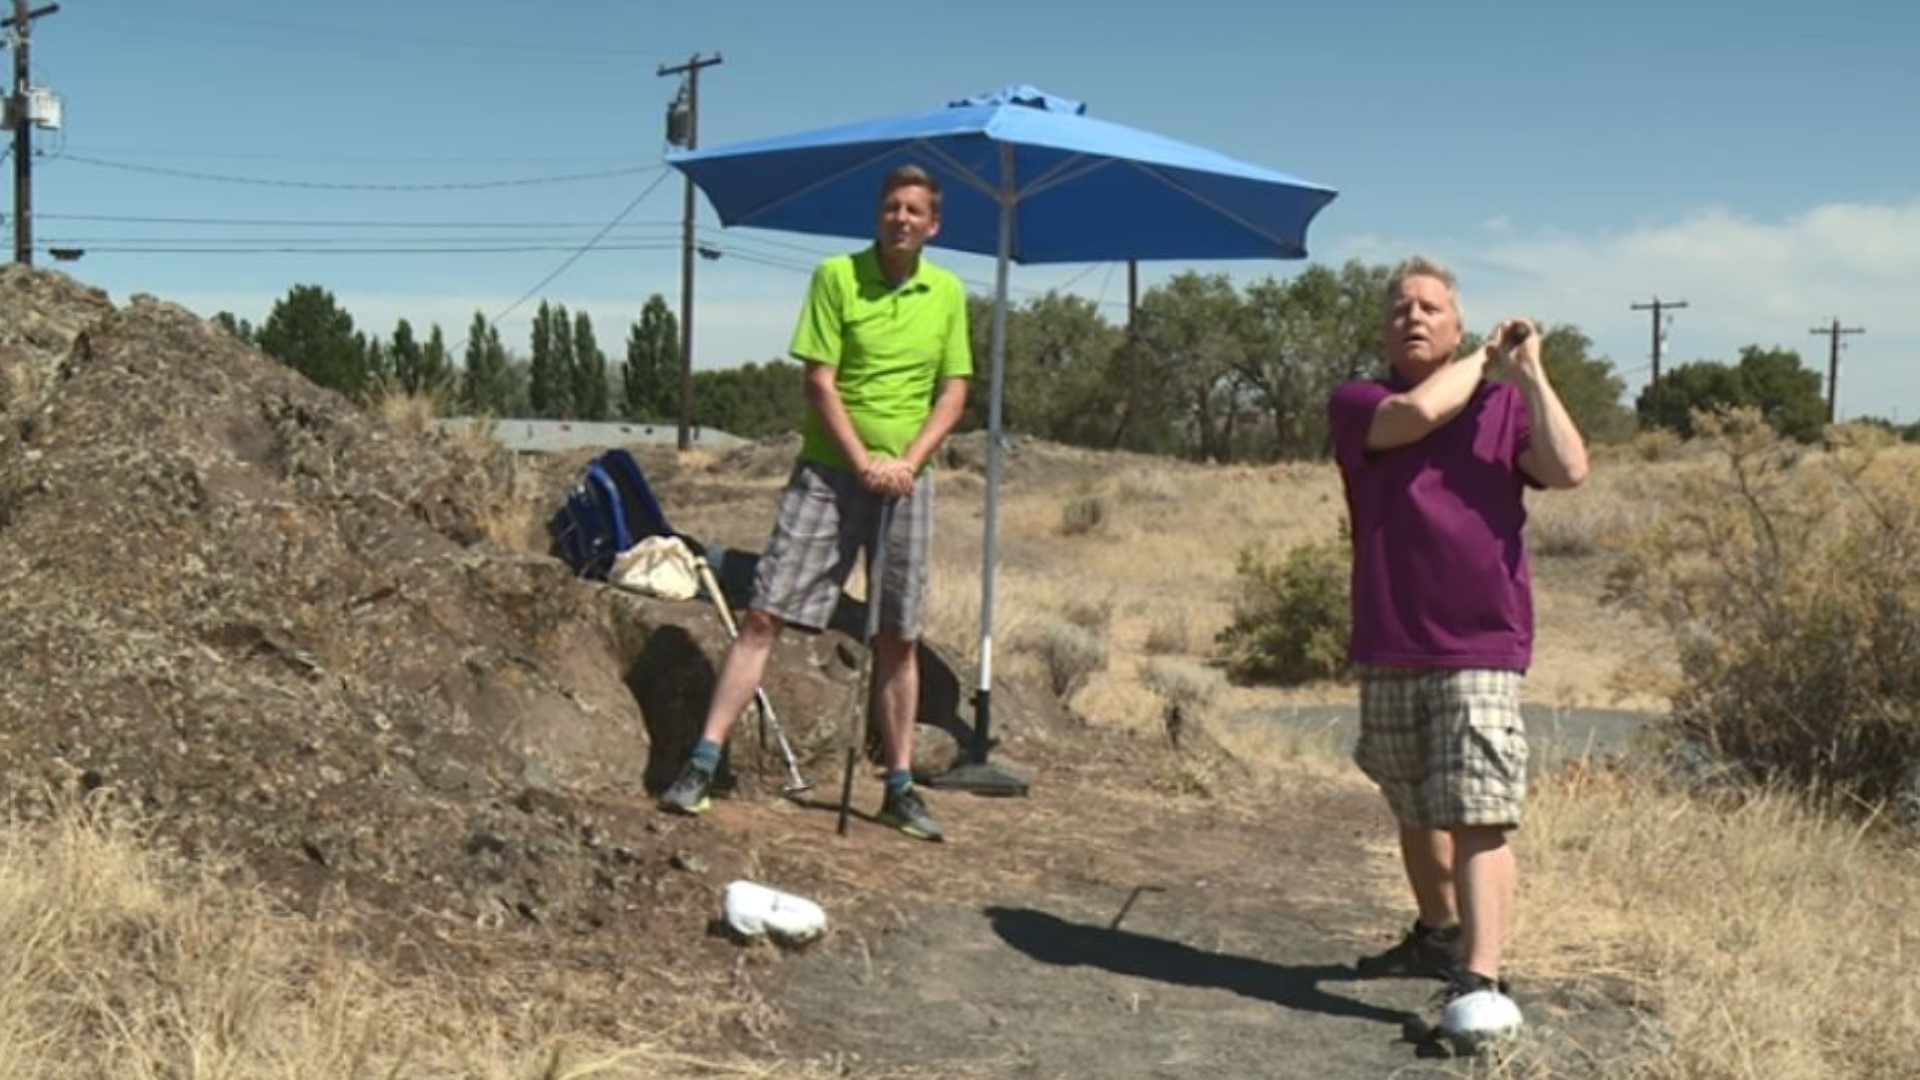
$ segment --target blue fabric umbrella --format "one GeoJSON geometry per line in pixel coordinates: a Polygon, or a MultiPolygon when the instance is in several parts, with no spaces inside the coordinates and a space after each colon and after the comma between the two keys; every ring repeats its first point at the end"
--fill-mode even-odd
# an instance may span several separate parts
{"type": "Polygon", "coordinates": [[[941,228],[935,246],[996,256],[991,359],[979,680],[973,760],[984,764],[989,730],[1002,391],[1009,264],[1169,259],[1304,259],[1307,225],[1335,195],[1335,190],[1158,135],[1089,117],[1083,104],[1021,85],[923,112],[669,154],[667,160],[704,192],[723,224],[871,240],[879,185],[894,167],[915,163],[940,179],[944,190],[941,228]]]}

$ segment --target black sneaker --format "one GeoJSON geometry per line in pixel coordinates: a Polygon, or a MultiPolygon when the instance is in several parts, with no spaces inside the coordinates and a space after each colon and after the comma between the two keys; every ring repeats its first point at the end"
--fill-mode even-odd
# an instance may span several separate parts
{"type": "Polygon", "coordinates": [[[672,812],[695,816],[705,814],[710,808],[711,803],[709,791],[713,781],[713,776],[689,762],[662,795],[659,804],[662,809],[672,812]]]}
{"type": "Polygon", "coordinates": [[[914,788],[910,787],[897,791],[889,790],[876,817],[880,823],[892,827],[913,838],[936,842],[944,841],[943,832],[914,788]]]}
{"type": "Polygon", "coordinates": [[[1446,1007],[1459,997],[1481,990],[1491,990],[1510,996],[1510,983],[1463,971],[1450,977],[1447,986],[1437,992],[1416,1012],[1408,1016],[1403,1023],[1403,1037],[1410,1043],[1436,1045],[1445,1050],[1471,1053],[1471,1047],[1463,1047],[1445,1038],[1442,1024],[1446,1007]]]}
{"type": "Polygon", "coordinates": [[[1464,960],[1461,930],[1458,926],[1436,929],[1428,927],[1416,920],[1411,928],[1399,942],[1380,953],[1361,957],[1355,963],[1356,972],[1361,978],[1415,977],[1447,980],[1464,960]]]}

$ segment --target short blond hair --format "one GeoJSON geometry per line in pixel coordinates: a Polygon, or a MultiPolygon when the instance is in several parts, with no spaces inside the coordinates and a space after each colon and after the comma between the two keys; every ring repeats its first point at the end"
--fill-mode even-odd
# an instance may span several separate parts
{"type": "Polygon", "coordinates": [[[1386,317],[1391,317],[1393,306],[1406,279],[1417,277],[1430,277],[1446,285],[1456,318],[1464,325],[1464,313],[1459,298],[1457,279],[1451,270],[1437,260],[1416,254],[1403,259],[1392,271],[1387,282],[1384,299],[1386,317]]]}
{"type": "Polygon", "coordinates": [[[930,173],[917,164],[905,164],[892,169],[884,179],[880,194],[882,203],[896,188],[914,186],[923,187],[929,192],[932,212],[937,215],[941,212],[942,198],[941,185],[930,173]]]}

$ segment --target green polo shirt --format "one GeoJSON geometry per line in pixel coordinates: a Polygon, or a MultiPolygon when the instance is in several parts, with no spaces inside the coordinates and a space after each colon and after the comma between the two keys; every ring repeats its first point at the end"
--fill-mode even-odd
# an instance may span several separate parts
{"type": "MultiPolygon", "coordinates": [[[[875,248],[828,258],[816,268],[789,350],[797,360],[836,367],[836,387],[861,442],[872,453],[900,457],[927,421],[939,386],[947,379],[972,375],[965,288],[956,276],[922,258],[914,275],[896,287],[885,279],[875,248]]],[[[842,469],[852,468],[811,409],[805,419],[800,459],[842,469]]]]}

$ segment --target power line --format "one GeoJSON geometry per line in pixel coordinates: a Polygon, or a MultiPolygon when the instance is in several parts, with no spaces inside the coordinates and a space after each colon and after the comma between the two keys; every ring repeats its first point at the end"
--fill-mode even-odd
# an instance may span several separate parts
{"type": "MultiPolygon", "coordinates": [[[[428,45],[475,50],[506,52],[517,54],[540,53],[568,56],[593,56],[634,60],[637,55],[630,50],[546,44],[523,39],[510,42],[452,38],[427,35],[370,31],[362,23],[350,28],[332,25],[266,18],[225,9],[211,9],[200,5],[169,3],[164,0],[141,0],[141,8],[169,8],[175,11],[207,16],[220,28],[243,24],[269,29],[296,31],[304,44],[306,35],[318,35],[342,39],[347,42],[373,42],[412,45],[428,45]]],[[[169,26],[178,21],[168,19],[169,26]]]]}
{"type": "MultiPolygon", "coordinates": [[[[237,246],[225,247],[125,246],[111,243],[87,243],[84,249],[89,252],[121,254],[266,255],[391,255],[414,254],[523,254],[567,251],[585,254],[577,245],[550,244],[427,247],[423,246],[374,247],[237,246]]],[[[662,251],[675,249],[676,243],[667,242],[655,244],[594,244],[591,250],[607,252],[662,251]]],[[[50,246],[68,246],[71,241],[49,240],[35,246],[45,249],[50,246]]]]}
{"type": "Polygon", "coordinates": [[[621,223],[627,215],[649,196],[668,175],[663,167],[652,183],[605,225],[597,235],[590,239],[568,258],[504,309],[494,315],[490,321],[497,322],[516,309],[563,273],[597,245],[599,241],[621,223]]]}
{"type": "MultiPolygon", "coordinates": [[[[106,223],[204,225],[241,227],[366,228],[470,229],[475,228],[520,229],[540,229],[599,228],[605,223],[598,221],[430,221],[383,219],[255,218],[194,217],[66,213],[38,215],[41,219],[106,223]]],[[[631,228],[674,228],[681,224],[676,220],[656,219],[625,223],[631,228]]]]}
{"type": "Polygon", "coordinates": [[[341,162],[397,164],[520,164],[531,162],[551,163],[568,161],[581,162],[629,161],[628,155],[597,154],[592,155],[398,155],[242,152],[143,148],[89,145],[88,152],[137,157],[280,161],[297,162],[341,162]]]}
{"type": "Polygon", "coordinates": [[[298,189],[398,192],[432,192],[522,187],[622,177],[665,170],[665,165],[637,166],[611,170],[526,178],[420,184],[358,183],[288,180],[237,176],[119,162],[68,153],[60,155],[57,160],[119,170],[203,181],[298,189]]]}

